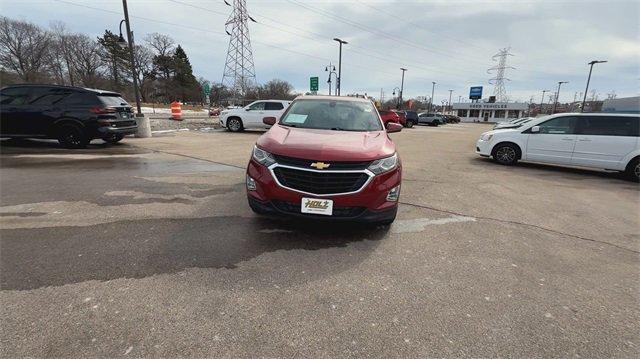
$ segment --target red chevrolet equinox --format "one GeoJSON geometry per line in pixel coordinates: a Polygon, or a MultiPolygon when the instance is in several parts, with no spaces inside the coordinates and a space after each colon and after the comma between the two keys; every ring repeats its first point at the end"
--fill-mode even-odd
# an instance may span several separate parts
{"type": "Polygon", "coordinates": [[[322,96],[303,96],[295,99],[278,121],[273,117],[264,117],[263,122],[273,127],[258,139],[247,168],[246,183],[249,204],[253,211],[259,214],[289,215],[308,218],[333,219],[390,224],[395,220],[401,182],[401,162],[394,143],[386,133],[401,131],[402,125],[388,122],[386,130],[375,107],[370,100],[358,98],[322,96]]]}

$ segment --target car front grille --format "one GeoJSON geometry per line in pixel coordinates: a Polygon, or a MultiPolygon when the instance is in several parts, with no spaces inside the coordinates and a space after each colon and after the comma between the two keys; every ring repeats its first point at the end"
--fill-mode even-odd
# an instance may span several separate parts
{"type": "Polygon", "coordinates": [[[361,189],[367,182],[369,178],[368,174],[364,172],[336,172],[332,171],[320,172],[299,169],[286,167],[276,167],[272,170],[281,186],[308,193],[321,195],[346,193],[355,192],[361,189]]]}
{"type": "MultiPolygon", "coordinates": [[[[371,163],[371,161],[325,161],[329,165],[328,169],[333,170],[363,170],[367,168],[371,163]]],[[[305,168],[312,168],[311,164],[318,161],[277,155],[273,155],[273,156],[277,163],[290,166],[305,168]]]]}
{"type": "MultiPolygon", "coordinates": [[[[357,217],[365,211],[365,207],[333,207],[332,217],[337,217],[348,218],[357,217]]],[[[283,212],[294,214],[301,214],[301,203],[293,203],[282,201],[273,201],[272,204],[279,210],[283,212]]],[[[318,216],[323,217],[323,215],[311,214],[304,214],[310,216],[318,216]]]]}

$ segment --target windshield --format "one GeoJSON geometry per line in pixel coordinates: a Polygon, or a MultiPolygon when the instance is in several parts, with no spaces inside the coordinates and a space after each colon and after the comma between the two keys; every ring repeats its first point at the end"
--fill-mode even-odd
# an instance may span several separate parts
{"type": "Polygon", "coordinates": [[[356,131],[379,131],[383,129],[377,113],[372,103],[356,101],[339,101],[326,99],[328,100],[295,100],[280,122],[281,125],[293,127],[316,129],[356,131]]]}

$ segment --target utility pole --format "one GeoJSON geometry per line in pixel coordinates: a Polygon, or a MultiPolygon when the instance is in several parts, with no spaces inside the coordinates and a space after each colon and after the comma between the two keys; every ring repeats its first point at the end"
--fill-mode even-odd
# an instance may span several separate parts
{"type": "Polygon", "coordinates": [[[429,110],[428,112],[430,113],[432,109],[433,103],[434,92],[435,88],[436,82],[432,82],[432,94],[430,100],[429,106],[429,110]]]}
{"type": "Polygon", "coordinates": [[[222,84],[233,91],[233,101],[235,106],[238,96],[244,97],[249,87],[255,83],[256,78],[248,25],[249,21],[256,22],[249,16],[246,5],[246,0],[233,0],[233,5],[227,4],[228,6],[232,6],[233,10],[225,24],[225,31],[230,36],[223,75],[222,84]]]}
{"type": "Polygon", "coordinates": [[[400,68],[402,71],[402,76],[401,87],[399,93],[399,103],[398,109],[401,109],[403,104],[403,93],[404,77],[405,71],[407,71],[408,70],[404,68],[400,68]]]}
{"type": "Polygon", "coordinates": [[[553,107],[552,114],[556,114],[555,113],[557,106],[558,101],[559,103],[559,98],[560,88],[562,84],[564,84],[569,83],[566,81],[559,81],[554,103],[553,107]]]}
{"type": "Polygon", "coordinates": [[[137,112],[137,116],[142,116],[139,91],[138,84],[138,78],[135,66],[134,47],[133,38],[131,30],[129,17],[128,12],[127,1],[123,0],[123,5],[125,21],[129,51],[130,54],[131,70],[133,78],[134,91],[136,103],[137,112]]]}
{"type": "Polygon", "coordinates": [[[496,98],[496,102],[505,102],[507,99],[506,89],[504,83],[505,81],[509,81],[511,80],[505,77],[505,70],[510,69],[516,69],[513,67],[506,65],[508,55],[509,56],[514,56],[509,52],[511,47],[507,47],[502,49],[496,54],[492,57],[493,61],[497,61],[499,64],[487,70],[487,73],[496,72],[496,76],[488,81],[489,83],[494,84],[494,95],[496,98]]]}
{"type": "Polygon", "coordinates": [[[339,42],[339,61],[338,74],[336,86],[337,91],[337,95],[340,96],[341,90],[341,78],[342,80],[341,73],[341,64],[342,50],[342,46],[343,44],[347,44],[349,43],[338,38],[334,38],[333,40],[339,42]]]}
{"type": "Polygon", "coordinates": [[[452,108],[451,103],[451,99],[453,90],[449,89],[451,90],[448,90],[450,94],[449,99],[448,108],[449,106],[449,112],[450,114],[452,110],[451,106],[452,108]]]}
{"type": "Polygon", "coordinates": [[[542,108],[544,101],[544,96],[546,92],[549,92],[549,90],[543,90],[542,95],[542,97],[540,105],[540,110],[539,114],[542,114],[542,108]]]}
{"type": "Polygon", "coordinates": [[[580,112],[584,112],[584,109],[590,81],[591,76],[593,67],[594,64],[601,63],[605,63],[608,61],[604,60],[594,60],[588,63],[589,66],[590,64],[590,69],[587,82],[583,100],[580,112]]]}

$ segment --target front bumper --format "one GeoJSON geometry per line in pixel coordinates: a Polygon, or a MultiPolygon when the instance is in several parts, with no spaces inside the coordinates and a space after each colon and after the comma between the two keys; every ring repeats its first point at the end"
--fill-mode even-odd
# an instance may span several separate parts
{"type": "Polygon", "coordinates": [[[397,209],[397,201],[388,201],[387,196],[390,190],[401,184],[401,163],[393,170],[372,177],[364,187],[355,193],[332,195],[315,195],[302,193],[280,186],[274,178],[268,168],[251,159],[247,168],[247,175],[254,179],[256,186],[255,190],[247,191],[250,206],[263,209],[265,213],[284,214],[298,217],[362,221],[367,222],[380,221],[393,218],[397,209]],[[300,206],[303,197],[329,199],[333,201],[334,215],[330,216],[307,214],[300,213],[300,206]]]}
{"type": "Polygon", "coordinates": [[[491,153],[492,145],[490,141],[484,141],[479,139],[476,144],[476,153],[481,156],[486,157],[490,157],[491,153]]]}

